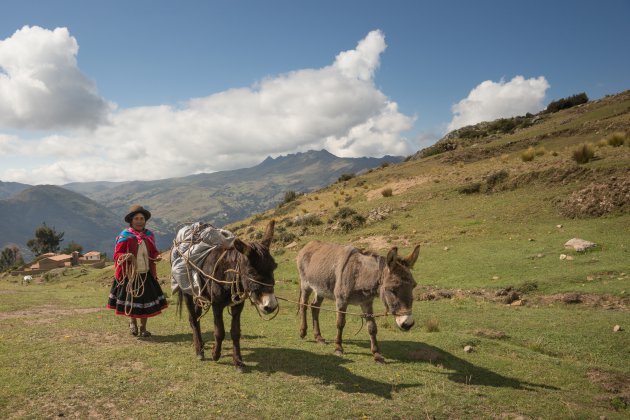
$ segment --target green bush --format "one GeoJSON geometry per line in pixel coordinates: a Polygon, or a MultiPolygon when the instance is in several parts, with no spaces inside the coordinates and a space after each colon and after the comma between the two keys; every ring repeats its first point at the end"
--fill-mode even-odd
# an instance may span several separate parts
{"type": "Polygon", "coordinates": [[[337,212],[334,217],[336,219],[346,219],[350,217],[351,216],[356,214],[356,211],[351,208],[347,207],[341,207],[337,212]]]}
{"type": "Polygon", "coordinates": [[[390,189],[389,187],[382,190],[381,193],[383,197],[391,197],[393,195],[393,191],[391,187],[390,189]]]}
{"type": "Polygon", "coordinates": [[[557,112],[563,109],[567,109],[584,103],[588,102],[588,96],[583,92],[566,98],[564,98],[551,102],[546,108],[545,113],[552,113],[557,112]]]}
{"type": "Polygon", "coordinates": [[[481,189],[481,183],[473,183],[460,187],[457,191],[462,194],[470,194],[479,193],[481,189]]]}
{"type": "Polygon", "coordinates": [[[588,162],[594,158],[594,149],[592,145],[584,143],[579,146],[578,148],[573,151],[572,155],[573,159],[579,164],[583,164],[588,162]]]}
{"type": "Polygon", "coordinates": [[[338,178],[338,182],[344,182],[354,178],[356,174],[352,173],[345,173],[339,176],[341,177],[338,178]]]}
{"type": "Polygon", "coordinates": [[[294,191],[286,191],[284,195],[283,201],[280,203],[278,207],[282,207],[282,206],[291,202],[295,200],[299,197],[300,194],[294,191]]]}
{"type": "Polygon", "coordinates": [[[487,176],[486,178],[486,182],[489,190],[490,189],[491,189],[497,184],[508,178],[509,174],[510,173],[506,170],[504,169],[487,176]]]}
{"type": "Polygon", "coordinates": [[[306,215],[296,217],[293,223],[296,226],[317,226],[323,224],[322,220],[314,214],[308,213],[310,214],[304,214],[306,215]]]}

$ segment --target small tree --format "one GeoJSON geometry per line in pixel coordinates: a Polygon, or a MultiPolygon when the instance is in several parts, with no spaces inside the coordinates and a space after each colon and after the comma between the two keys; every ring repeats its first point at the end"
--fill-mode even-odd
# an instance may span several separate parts
{"type": "Polygon", "coordinates": [[[65,254],[72,254],[72,252],[76,251],[80,254],[82,253],[83,249],[83,247],[79,244],[73,241],[72,241],[61,251],[65,254]]]}
{"type": "Polygon", "coordinates": [[[17,265],[23,264],[23,258],[20,250],[16,245],[11,245],[4,248],[0,254],[0,271],[4,271],[17,265]]]}
{"type": "Polygon", "coordinates": [[[35,230],[35,237],[27,242],[28,248],[37,256],[50,252],[58,252],[60,248],[60,244],[63,240],[64,232],[57,233],[54,228],[48,227],[45,222],[35,230]]]}

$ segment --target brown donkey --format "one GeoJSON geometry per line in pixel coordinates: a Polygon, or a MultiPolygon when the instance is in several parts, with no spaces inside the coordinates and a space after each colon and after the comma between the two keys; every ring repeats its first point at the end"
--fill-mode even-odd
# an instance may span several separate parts
{"type": "MultiPolygon", "coordinates": [[[[300,335],[303,339],[307,332],[306,307],[311,290],[316,293],[312,303],[312,312],[314,336],[317,342],[326,343],[320,332],[319,321],[320,307],[324,298],[335,299],[337,312],[337,335],[335,341],[335,354],[343,355],[342,335],[345,324],[345,312],[349,304],[360,305],[364,314],[373,315],[373,301],[376,296],[380,295],[386,309],[395,316],[397,326],[402,330],[408,331],[414,324],[412,316],[413,290],[416,285],[411,270],[419,255],[419,244],[407,258],[399,258],[396,246],[388,252],[387,257],[362,252],[354,247],[316,241],[311,241],[297,254],[297,264],[300,277],[300,335]]],[[[371,350],[376,362],[384,362],[376,339],[377,327],[374,317],[367,316],[368,331],[371,343],[371,350]]]]}

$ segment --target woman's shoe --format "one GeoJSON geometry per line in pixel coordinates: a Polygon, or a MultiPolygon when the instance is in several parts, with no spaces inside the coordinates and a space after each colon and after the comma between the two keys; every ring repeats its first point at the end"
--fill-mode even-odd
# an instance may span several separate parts
{"type": "Polygon", "coordinates": [[[150,337],[152,335],[149,331],[143,330],[139,332],[139,336],[142,337],[150,337]]]}
{"type": "Polygon", "coordinates": [[[130,334],[134,336],[137,336],[138,334],[138,328],[136,324],[130,323],[129,326],[130,334]]]}

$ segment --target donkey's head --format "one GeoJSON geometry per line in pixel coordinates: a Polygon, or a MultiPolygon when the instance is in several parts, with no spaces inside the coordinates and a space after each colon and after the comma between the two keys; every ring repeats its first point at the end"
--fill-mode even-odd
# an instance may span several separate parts
{"type": "Polygon", "coordinates": [[[418,257],[420,247],[418,244],[407,258],[399,258],[397,248],[393,247],[389,252],[386,259],[387,265],[384,270],[381,291],[381,298],[387,310],[395,316],[397,326],[401,329],[407,331],[415,324],[412,316],[413,290],[417,284],[413,277],[411,270],[418,257]]]}
{"type": "Polygon", "coordinates": [[[273,237],[275,221],[271,220],[268,225],[262,240],[258,242],[247,243],[237,238],[234,241],[234,248],[242,255],[240,271],[243,278],[243,284],[250,294],[253,301],[261,312],[265,314],[271,313],[278,307],[278,303],[274,293],[274,286],[275,282],[273,273],[277,265],[270,253],[270,245],[273,237]]]}

